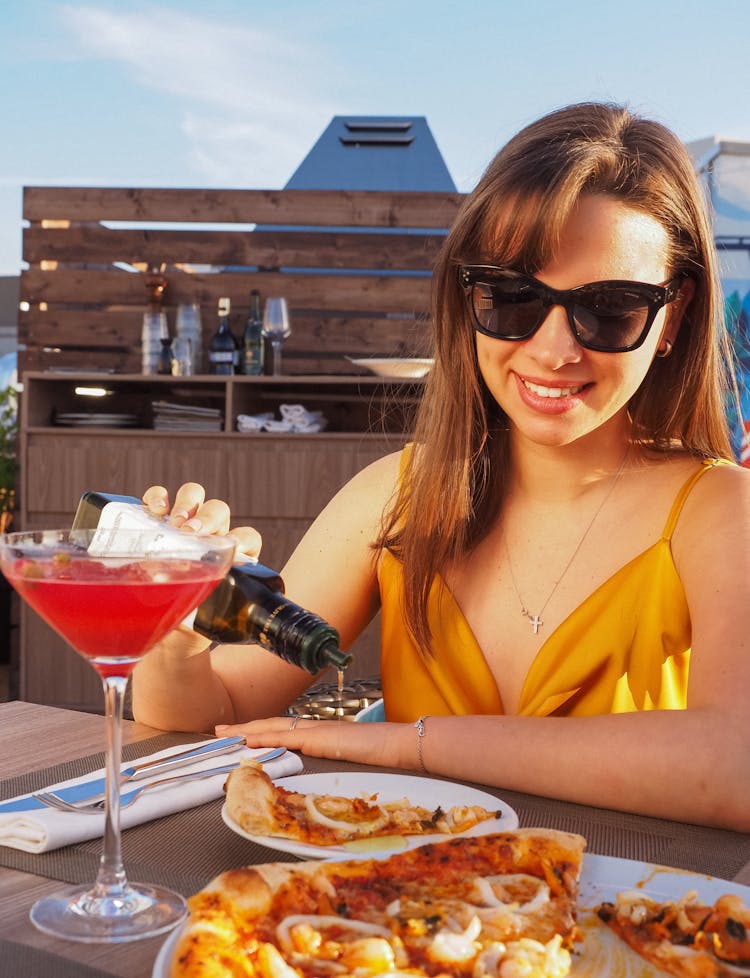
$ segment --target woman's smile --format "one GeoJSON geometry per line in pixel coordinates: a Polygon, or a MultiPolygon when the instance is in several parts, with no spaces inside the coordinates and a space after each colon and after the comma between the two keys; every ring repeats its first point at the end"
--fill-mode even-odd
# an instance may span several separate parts
{"type": "Polygon", "coordinates": [[[592,385],[588,383],[578,383],[571,381],[562,381],[544,380],[540,378],[533,378],[515,373],[519,398],[524,405],[535,412],[550,415],[557,415],[565,413],[581,406],[585,399],[586,393],[591,389],[592,385]]]}
{"type": "MultiPolygon", "coordinates": [[[[542,444],[566,444],[595,431],[627,409],[628,403],[639,387],[650,367],[664,327],[664,311],[660,312],[643,344],[631,352],[613,353],[586,350],[577,342],[564,309],[553,305],[538,330],[526,340],[512,341],[476,334],[476,348],[481,371],[488,388],[518,433],[542,444]]],[[[593,281],[626,280],[658,284],[667,277],[667,233],[654,218],[608,196],[594,194],[582,197],[565,226],[555,258],[535,275],[551,288],[570,289],[593,281]]]]}

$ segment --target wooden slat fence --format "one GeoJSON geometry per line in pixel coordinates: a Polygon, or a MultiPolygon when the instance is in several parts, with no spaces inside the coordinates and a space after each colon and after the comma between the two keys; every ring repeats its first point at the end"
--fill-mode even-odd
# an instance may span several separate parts
{"type": "Polygon", "coordinates": [[[259,288],[262,297],[284,295],[290,305],[293,333],[285,345],[285,371],[291,374],[356,373],[345,356],[426,356],[431,269],[440,245],[460,206],[462,195],[450,193],[28,187],[24,189],[23,257],[30,267],[21,274],[19,326],[19,371],[60,367],[140,372],[140,326],[147,297],[145,281],[149,268],[162,267],[167,280],[165,308],[173,332],[177,305],[196,301],[201,307],[205,346],[216,325],[216,308],[220,295],[232,298],[232,329],[239,337],[248,306],[250,289],[259,288]]]}

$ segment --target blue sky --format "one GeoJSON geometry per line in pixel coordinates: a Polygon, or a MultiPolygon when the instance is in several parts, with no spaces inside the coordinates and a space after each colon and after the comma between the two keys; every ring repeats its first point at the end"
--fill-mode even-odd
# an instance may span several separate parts
{"type": "Polygon", "coordinates": [[[583,99],[617,100],[668,124],[685,142],[713,135],[750,141],[750,0],[571,0],[269,0],[185,0],[170,2],[3,0],[0,12],[0,274],[16,274],[21,266],[21,187],[27,184],[281,188],[334,114],[425,116],[459,190],[470,190],[496,149],[526,122],[558,106],[583,99]]]}

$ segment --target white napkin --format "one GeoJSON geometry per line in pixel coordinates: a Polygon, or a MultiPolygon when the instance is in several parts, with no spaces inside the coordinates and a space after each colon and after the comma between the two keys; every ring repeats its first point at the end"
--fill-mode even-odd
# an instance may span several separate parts
{"type": "Polygon", "coordinates": [[[272,413],[265,413],[253,415],[238,414],[237,419],[237,431],[244,433],[251,433],[263,431],[278,433],[282,432],[303,433],[311,433],[323,431],[327,426],[327,420],[321,411],[309,411],[301,404],[281,404],[279,408],[280,419],[274,418],[272,413]]]}
{"type": "Polygon", "coordinates": [[[263,430],[270,432],[289,432],[293,431],[293,426],[292,422],[284,419],[267,419],[263,425],[263,430]]]}
{"type": "Polygon", "coordinates": [[[297,433],[308,433],[322,431],[327,425],[327,421],[321,411],[308,411],[302,404],[280,404],[279,412],[283,420],[291,425],[291,430],[297,433]]]}
{"type": "MultiPolygon", "coordinates": [[[[0,814],[0,845],[35,853],[45,852],[67,845],[103,835],[105,817],[103,812],[99,815],[64,813],[53,809],[34,809],[0,814]]],[[[121,824],[123,829],[179,811],[199,806],[222,796],[228,774],[225,773],[194,781],[185,780],[144,792],[133,805],[121,811],[121,824]]],[[[267,752],[267,748],[254,749],[244,748],[225,756],[206,758],[191,765],[183,765],[171,772],[163,772],[153,779],[196,772],[236,762],[245,757],[255,757],[267,752]]],[[[298,754],[288,751],[279,758],[263,765],[272,779],[300,773],[304,767],[298,754]]],[[[104,771],[100,770],[80,778],[58,783],[50,788],[58,788],[83,782],[97,776],[103,776],[104,771]]],[[[141,778],[124,786],[123,792],[147,783],[148,779],[141,778]]],[[[156,759],[173,752],[173,747],[138,760],[156,759]]]]}
{"type": "Polygon", "coordinates": [[[242,433],[257,432],[262,432],[265,422],[273,418],[272,413],[264,413],[256,415],[239,414],[237,417],[237,430],[242,433]]]}

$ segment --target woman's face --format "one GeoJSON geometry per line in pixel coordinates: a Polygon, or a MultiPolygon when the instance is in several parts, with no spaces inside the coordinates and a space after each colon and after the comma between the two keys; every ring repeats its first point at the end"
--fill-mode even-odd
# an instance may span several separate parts
{"type": "MultiPolygon", "coordinates": [[[[587,350],[579,345],[571,331],[564,308],[554,306],[536,333],[525,341],[505,341],[475,333],[479,367],[489,391],[508,417],[515,435],[535,443],[553,446],[570,444],[621,418],[624,425],[628,403],[644,379],[662,339],[666,321],[665,307],[660,310],[645,341],[638,349],[624,353],[606,353],[587,350]]],[[[667,279],[668,236],[660,223],[651,217],[603,194],[583,196],[564,228],[556,257],[534,276],[553,288],[566,289],[597,281],[617,279],[659,284],[667,279]]],[[[673,315],[667,335],[673,342],[679,317],[673,315]]]]}

